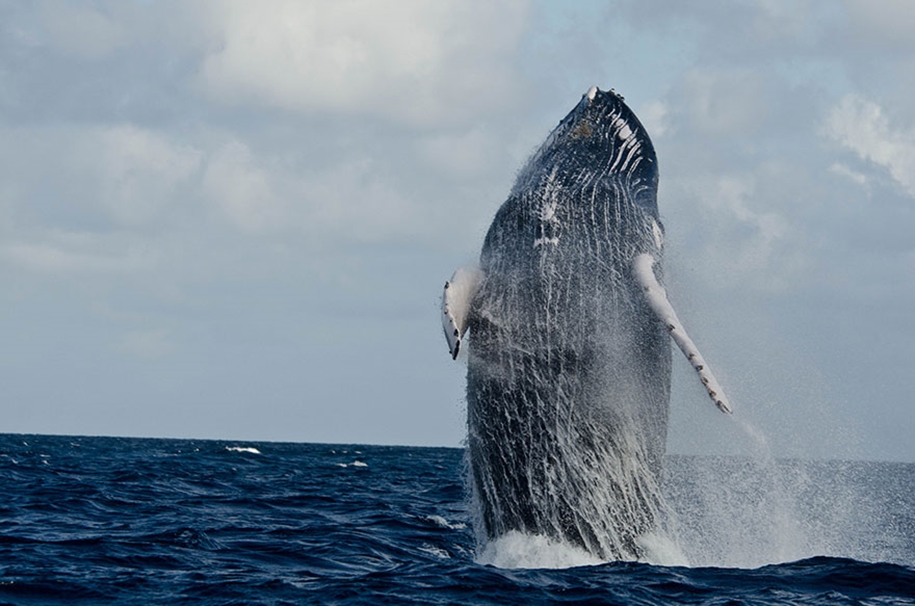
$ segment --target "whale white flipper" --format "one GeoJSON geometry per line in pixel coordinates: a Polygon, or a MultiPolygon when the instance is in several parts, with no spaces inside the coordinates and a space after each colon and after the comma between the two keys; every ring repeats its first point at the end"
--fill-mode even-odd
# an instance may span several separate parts
{"type": "Polygon", "coordinates": [[[674,309],[668,300],[666,291],[657,280],[654,274],[653,267],[655,260],[650,254],[644,253],[638,255],[633,259],[632,266],[634,277],[643,290],[647,301],[650,307],[667,328],[672,338],[697,372],[701,381],[712,399],[722,412],[731,413],[732,409],[720,385],[712,373],[708,365],[683,327],[674,309]]]}
{"type": "Polygon", "coordinates": [[[456,359],[460,351],[463,336],[467,329],[467,318],[472,300],[479,290],[483,275],[478,268],[458,268],[450,280],[445,283],[442,299],[442,322],[445,335],[452,358],[456,359]]]}

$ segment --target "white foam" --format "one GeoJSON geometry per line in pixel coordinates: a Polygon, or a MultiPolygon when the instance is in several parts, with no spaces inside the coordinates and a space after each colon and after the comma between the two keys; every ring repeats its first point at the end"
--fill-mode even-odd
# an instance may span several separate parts
{"type": "Polygon", "coordinates": [[[443,559],[450,559],[451,557],[450,553],[446,550],[429,544],[425,544],[419,548],[419,551],[426,553],[438,558],[443,559]]]}
{"type": "Polygon", "coordinates": [[[262,454],[257,448],[251,447],[231,446],[227,446],[226,450],[234,452],[243,452],[253,454],[262,454]]]}
{"type": "Polygon", "coordinates": [[[554,569],[598,565],[604,562],[581,548],[543,536],[525,534],[518,531],[511,531],[501,537],[490,541],[475,559],[476,563],[509,569],[545,568],[554,569]]]}
{"type": "Polygon", "coordinates": [[[336,465],[344,468],[348,467],[367,468],[368,464],[364,462],[358,460],[354,460],[353,462],[348,464],[346,463],[338,463],[336,465]]]}
{"type": "Polygon", "coordinates": [[[663,232],[660,227],[656,221],[652,220],[652,231],[655,243],[658,250],[660,250],[663,246],[663,232]]]}
{"type": "Polygon", "coordinates": [[[437,515],[431,515],[424,518],[444,528],[451,529],[466,529],[466,524],[458,522],[453,524],[447,521],[444,517],[437,515]]]}
{"type": "Polygon", "coordinates": [[[675,566],[686,567],[690,566],[689,560],[680,547],[674,540],[662,534],[656,533],[648,533],[638,538],[637,542],[645,551],[644,561],[648,563],[660,566],[675,566]]]}

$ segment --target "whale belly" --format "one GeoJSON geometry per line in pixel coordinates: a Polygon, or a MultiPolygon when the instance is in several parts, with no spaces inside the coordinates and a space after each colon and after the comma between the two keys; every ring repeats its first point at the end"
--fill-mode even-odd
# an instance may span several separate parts
{"type": "Polygon", "coordinates": [[[660,513],[660,466],[665,446],[670,383],[670,340],[665,330],[654,318],[627,272],[613,263],[612,241],[596,247],[586,234],[565,233],[557,244],[532,246],[514,223],[509,236],[492,238],[482,260],[484,280],[471,308],[467,392],[468,414],[468,448],[474,497],[487,539],[515,530],[565,540],[604,558],[633,559],[642,555],[635,539],[656,527],[660,513]]]}

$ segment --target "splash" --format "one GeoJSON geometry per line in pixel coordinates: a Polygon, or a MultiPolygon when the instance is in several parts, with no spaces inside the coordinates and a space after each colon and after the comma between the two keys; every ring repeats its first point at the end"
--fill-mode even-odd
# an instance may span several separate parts
{"type": "Polygon", "coordinates": [[[487,543],[476,559],[477,563],[510,569],[550,568],[555,569],[598,565],[605,562],[585,550],[567,542],[540,535],[531,535],[516,531],[510,531],[504,535],[487,543]]]}
{"type": "Polygon", "coordinates": [[[731,435],[748,453],[740,456],[667,456],[665,462],[663,489],[665,500],[672,512],[668,527],[691,565],[742,568],[752,568],[795,561],[817,556],[842,557],[874,562],[909,563],[910,546],[905,543],[908,531],[900,525],[900,507],[907,499],[898,494],[910,486],[901,466],[864,462],[806,459],[785,459],[775,456],[766,432],[740,415],[732,419],[731,435]]]}
{"type": "Polygon", "coordinates": [[[795,501],[779,470],[770,461],[753,458],[705,457],[669,457],[665,485],[668,501],[675,512],[677,538],[691,565],[750,568],[772,563],[791,561],[814,555],[805,548],[807,541],[795,509],[795,501]]]}

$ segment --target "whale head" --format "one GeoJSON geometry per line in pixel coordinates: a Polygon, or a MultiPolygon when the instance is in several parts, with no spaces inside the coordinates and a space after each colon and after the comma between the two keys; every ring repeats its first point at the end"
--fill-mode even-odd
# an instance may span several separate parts
{"type": "Polygon", "coordinates": [[[630,201],[657,218],[657,195],[658,171],[655,150],[646,130],[622,97],[612,90],[604,91],[592,86],[573,109],[557,126],[521,172],[515,186],[516,191],[530,188],[547,176],[551,179],[560,179],[564,187],[573,187],[577,184],[593,183],[595,179],[614,181],[628,196],[630,201]]]}

